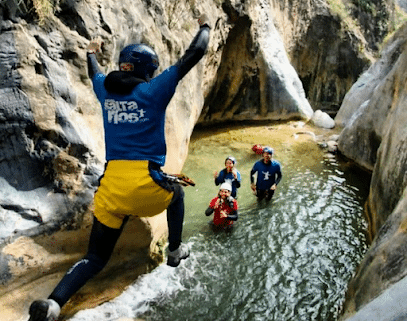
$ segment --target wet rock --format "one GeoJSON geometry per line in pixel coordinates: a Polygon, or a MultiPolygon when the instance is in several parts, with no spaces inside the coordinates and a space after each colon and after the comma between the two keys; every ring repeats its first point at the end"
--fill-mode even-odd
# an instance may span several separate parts
{"type": "Polygon", "coordinates": [[[331,154],[335,154],[338,150],[338,145],[336,141],[328,141],[327,144],[327,148],[328,152],[333,153],[331,154]]]}
{"type": "Polygon", "coordinates": [[[328,140],[331,141],[335,141],[336,143],[339,139],[339,136],[341,135],[335,134],[330,136],[329,136],[328,140]]]}
{"type": "Polygon", "coordinates": [[[340,148],[346,157],[352,159],[366,168],[372,171],[376,160],[377,151],[382,141],[390,109],[393,103],[393,97],[391,93],[397,85],[394,81],[400,82],[395,79],[395,73],[402,58],[401,54],[406,43],[406,37],[402,34],[407,30],[405,25],[384,49],[382,53],[382,57],[363,74],[346,95],[340,110],[335,118],[335,122],[344,128],[340,136],[339,142],[340,148]]]}
{"type": "Polygon", "coordinates": [[[377,50],[390,27],[388,22],[394,11],[394,3],[388,0],[383,0],[371,2],[359,2],[357,6],[355,1],[340,1],[340,11],[337,5],[330,7],[319,2],[306,0],[302,1],[283,1],[277,6],[281,11],[280,19],[276,13],[276,19],[281,21],[280,30],[289,51],[290,60],[297,71],[302,82],[307,96],[314,110],[321,109],[334,117],[338,111],[346,94],[363,71],[367,69],[374,60],[373,55],[377,50]],[[357,31],[347,23],[360,25],[357,31]],[[289,19],[283,14],[289,12],[289,19]],[[341,20],[346,16],[346,21],[341,20]]]}
{"type": "Polygon", "coordinates": [[[407,301],[407,291],[405,291],[407,284],[407,279],[405,276],[401,281],[394,285],[390,287],[385,291],[378,297],[373,300],[361,309],[358,313],[351,317],[346,320],[351,321],[363,321],[367,320],[371,321],[400,320],[407,320],[407,312],[405,308],[403,303],[407,301]]]}

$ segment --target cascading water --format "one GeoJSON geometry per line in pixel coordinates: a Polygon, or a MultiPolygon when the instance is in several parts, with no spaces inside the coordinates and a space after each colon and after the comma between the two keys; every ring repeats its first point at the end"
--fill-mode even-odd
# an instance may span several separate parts
{"type": "Polygon", "coordinates": [[[227,140],[212,133],[201,133],[198,139],[191,141],[190,152],[183,171],[196,181],[196,187],[186,187],[186,216],[184,228],[184,240],[191,247],[191,257],[174,269],[163,264],[147,275],[142,276],[119,297],[95,309],[82,311],[69,320],[81,321],[133,320],[233,320],[337,320],[348,282],[367,248],[365,235],[366,223],[363,217],[363,204],[369,190],[363,173],[356,172],[336,160],[323,159],[322,152],[312,155],[298,152],[296,148],[284,142],[277,147],[275,157],[282,164],[283,178],[271,202],[257,202],[249,187],[249,173],[252,166],[259,157],[250,150],[251,144],[257,141],[235,139],[225,133],[227,140]],[[214,233],[208,225],[209,218],[203,214],[211,198],[215,196],[218,190],[213,181],[213,171],[223,169],[224,159],[231,154],[238,160],[237,168],[242,173],[242,186],[238,192],[240,215],[231,233],[214,233]]]}

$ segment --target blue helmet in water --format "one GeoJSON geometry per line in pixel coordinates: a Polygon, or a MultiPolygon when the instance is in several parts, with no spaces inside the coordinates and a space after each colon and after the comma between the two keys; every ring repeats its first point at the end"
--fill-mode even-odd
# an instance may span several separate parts
{"type": "Polygon", "coordinates": [[[273,155],[274,151],[271,147],[267,146],[263,148],[263,153],[267,153],[271,155],[273,155]]]}
{"type": "Polygon", "coordinates": [[[156,53],[152,48],[144,44],[132,44],[127,46],[120,52],[119,59],[119,67],[121,71],[131,72],[135,77],[140,78],[146,80],[150,80],[157,69],[159,65],[158,55],[156,53]]]}

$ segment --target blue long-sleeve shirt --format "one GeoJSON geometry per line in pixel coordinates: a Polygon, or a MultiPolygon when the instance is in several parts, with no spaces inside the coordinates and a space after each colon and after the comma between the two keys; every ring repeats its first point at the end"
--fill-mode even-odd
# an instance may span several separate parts
{"type": "Polygon", "coordinates": [[[257,174],[256,189],[263,190],[268,190],[273,185],[279,183],[282,178],[281,166],[279,162],[273,159],[270,163],[266,164],[261,160],[255,163],[251,171],[250,176],[250,180],[252,184],[254,181],[254,176],[256,172],[257,174]]]}
{"type": "Polygon", "coordinates": [[[232,187],[231,196],[235,198],[236,198],[237,192],[237,187],[238,189],[241,185],[241,175],[239,171],[236,171],[237,176],[236,180],[233,174],[234,173],[229,172],[228,173],[226,169],[224,169],[219,172],[219,174],[215,179],[215,185],[219,186],[218,185],[228,181],[230,182],[232,187]]]}
{"type": "Polygon", "coordinates": [[[165,129],[165,112],[179,82],[186,74],[203,56],[209,41],[209,26],[203,25],[200,29],[186,52],[176,64],[163,71],[160,75],[148,81],[139,80],[129,92],[125,94],[114,93],[106,90],[105,85],[106,76],[100,71],[94,54],[88,54],[88,69],[89,75],[92,80],[95,93],[101,104],[104,122],[105,136],[106,160],[150,160],[161,166],[165,165],[166,154],[165,129]]]}

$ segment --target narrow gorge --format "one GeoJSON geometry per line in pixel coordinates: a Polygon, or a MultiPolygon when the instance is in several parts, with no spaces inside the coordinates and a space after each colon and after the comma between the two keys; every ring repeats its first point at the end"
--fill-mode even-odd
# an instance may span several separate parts
{"type": "MultiPolygon", "coordinates": [[[[99,36],[104,44],[97,58],[105,73],[116,69],[120,49],[128,43],[143,42],[151,45],[160,56],[160,71],[169,66],[185,51],[198,27],[195,19],[203,12],[209,16],[212,26],[210,44],[205,58],[180,84],[166,114],[166,130],[168,155],[165,171],[180,172],[187,157],[190,139],[196,125],[201,127],[226,124],[267,123],[301,121],[336,130],[339,134],[338,149],[342,155],[371,174],[370,191],[365,207],[371,244],[349,285],[343,310],[343,320],[350,318],[391,287],[404,280],[407,269],[406,233],[407,139],[406,125],[407,117],[407,57],[405,1],[379,0],[370,1],[310,0],[206,0],[202,1],[138,0],[58,0],[28,1],[6,0],[0,2],[1,19],[0,24],[0,216],[0,301],[9,292],[31,284],[45,277],[51,281],[84,254],[89,231],[93,196],[104,167],[102,116],[87,75],[86,48],[90,40],[99,36]]],[[[134,219],[110,264],[95,283],[112,274],[130,282],[139,276],[149,272],[162,261],[166,232],[166,219],[164,213],[152,219],[134,219]],[[135,269],[132,274],[122,272],[130,268],[135,269]]],[[[11,306],[3,306],[5,312],[18,313],[11,306]]],[[[97,305],[104,300],[95,298],[88,304],[97,305]]],[[[37,293],[45,296],[49,289],[43,288],[37,293]]]]}

